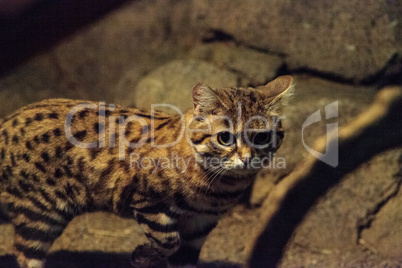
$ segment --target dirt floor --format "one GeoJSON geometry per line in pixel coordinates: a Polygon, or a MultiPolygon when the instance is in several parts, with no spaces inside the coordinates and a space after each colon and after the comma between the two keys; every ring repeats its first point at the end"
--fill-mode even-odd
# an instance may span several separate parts
{"type": "MultiPolygon", "coordinates": [[[[107,213],[90,213],[75,218],[68,226],[64,233],[56,241],[51,251],[46,268],[86,268],[90,267],[107,268],[129,268],[131,252],[136,246],[147,240],[137,223],[133,220],[123,219],[107,213]]],[[[260,222],[261,207],[253,209],[243,205],[238,205],[225,217],[221,221],[209,236],[202,250],[198,267],[245,267],[247,253],[250,248],[252,240],[250,238],[254,237],[260,222]]],[[[347,254],[323,248],[311,248],[299,243],[294,243],[286,256],[282,267],[402,267],[402,260],[385,260],[379,256],[365,249],[351,251],[347,254]]],[[[0,268],[17,268],[15,260],[10,254],[13,232],[12,225],[0,225],[0,268]]]]}

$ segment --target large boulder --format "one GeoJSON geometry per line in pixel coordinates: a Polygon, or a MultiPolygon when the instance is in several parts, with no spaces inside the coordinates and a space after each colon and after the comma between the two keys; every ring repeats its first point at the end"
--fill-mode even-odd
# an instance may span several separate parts
{"type": "Polygon", "coordinates": [[[287,63],[290,69],[309,69],[335,76],[339,76],[346,79],[362,80],[376,74],[386,66],[400,48],[400,24],[398,20],[402,13],[400,5],[393,3],[398,1],[361,0],[339,1],[324,0],[302,1],[295,0],[285,1],[267,1],[263,0],[243,1],[224,0],[220,1],[206,0],[194,0],[192,22],[198,27],[202,26],[205,31],[212,30],[221,32],[231,36],[238,42],[267,51],[287,55],[287,63]]]}
{"type": "Polygon", "coordinates": [[[151,104],[170,104],[175,106],[184,111],[192,107],[192,89],[196,82],[201,82],[207,84],[213,88],[237,86],[237,76],[233,73],[227,70],[219,68],[207,62],[194,60],[176,60],[161,66],[141,79],[134,90],[135,94],[134,99],[136,107],[150,109],[151,104]]]}
{"type": "Polygon", "coordinates": [[[210,62],[219,67],[228,69],[235,73],[240,77],[240,86],[260,86],[272,80],[276,77],[277,72],[283,64],[283,59],[279,56],[266,53],[245,47],[229,43],[212,43],[208,44],[202,44],[194,47],[194,48],[190,53],[190,57],[193,58],[205,60],[210,62]]]}

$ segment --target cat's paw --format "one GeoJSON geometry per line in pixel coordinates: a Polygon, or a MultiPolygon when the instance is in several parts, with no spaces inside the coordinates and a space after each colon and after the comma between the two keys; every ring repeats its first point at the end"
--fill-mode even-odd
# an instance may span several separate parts
{"type": "Polygon", "coordinates": [[[163,261],[163,257],[156,249],[151,247],[150,245],[145,244],[137,247],[133,252],[131,258],[131,263],[133,267],[138,268],[146,268],[153,267],[163,261]]]}

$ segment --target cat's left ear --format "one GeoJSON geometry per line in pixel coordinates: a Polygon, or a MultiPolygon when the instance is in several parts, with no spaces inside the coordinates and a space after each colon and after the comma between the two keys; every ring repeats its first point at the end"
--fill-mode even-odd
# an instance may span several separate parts
{"type": "Polygon", "coordinates": [[[197,117],[199,115],[216,114],[224,105],[223,103],[217,95],[207,84],[197,83],[193,88],[192,94],[193,100],[194,109],[194,113],[197,117]]]}
{"type": "Polygon", "coordinates": [[[264,86],[257,88],[263,92],[263,94],[267,96],[267,100],[268,102],[266,106],[268,110],[272,111],[276,111],[282,108],[286,103],[289,98],[293,93],[293,77],[289,75],[285,75],[277,78],[264,86]]]}

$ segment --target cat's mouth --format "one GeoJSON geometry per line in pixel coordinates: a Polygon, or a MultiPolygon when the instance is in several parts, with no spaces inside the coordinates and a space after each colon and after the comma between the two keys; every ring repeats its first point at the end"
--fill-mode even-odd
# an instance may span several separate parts
{"type": "Polygon", "coordinates": [[[245,176],[252,175],[258,172],[259,171],[258,169],[250,168],[246,166],[242,167],[233,167],[229,169],[228,168],[228,173],[239,176],[245,176]]]}

